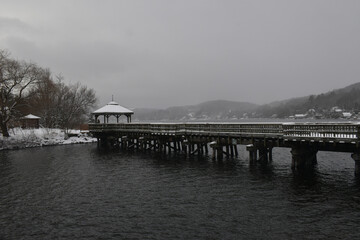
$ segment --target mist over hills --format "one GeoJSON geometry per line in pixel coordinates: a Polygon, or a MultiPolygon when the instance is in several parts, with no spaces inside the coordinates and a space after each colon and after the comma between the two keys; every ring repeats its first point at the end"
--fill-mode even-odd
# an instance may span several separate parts
{"type": "Polygon", "coordinates": [[[238,118],[249,112],[251,112],[258,108],[258,105],[256,104],[245,102],[240,102],[221,100],[215,100],[202,103],[195,105],[170,107],[166,109],[135,109],[135,119],[140,120],[165,120],[176,121],[199,120],[214,120],[225,119],[238,118]]]}
{"type": "Polygon", "coordinates": [[[334,90],[316,95],[312,95],[278,101],[262,105],[246,102],[241,102],[221,100],[210,101],[194,105],[184,106],[176,106],[165,109],[148,109],[144,108],[134,109],[135,113],[135,120],[142,121],[171,121],[224,120],[236,120],[250,118],[286,118],[298,114],[306,114],[310,111],[310,117],[319,116],[326,118],[331,118],[336,117],[332,111],[336,108],[356,114],[360,111],[360,82],[343,88],[334,90]]]}
{"type": "Polygon", "coordinates": [[[297,114],[303,114],[311,110],[315,112],[320,115],[323,115],[330,118],[334,117],[332,113],[331,113],[335,108],[354,113],[358,113],[360,110],[360,82],[359,82],[340,89],[338,89],[316,95],[311,95],[303,97],[291,99],[286,100],[263,105],[257,109],[257,115],[260,117],[270,117],[274,115],[277,117],[282,118],[297,114]]]}

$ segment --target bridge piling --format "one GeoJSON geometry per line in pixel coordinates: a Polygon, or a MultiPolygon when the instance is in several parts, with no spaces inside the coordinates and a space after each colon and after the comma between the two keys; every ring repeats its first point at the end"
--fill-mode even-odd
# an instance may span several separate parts
{"type": "Polygon", "coordinates": [[[208,145],[207,141],[204,145],[205,151],[206,156],[207,155],[209,151],[208,149],[208,145]]]}
{"type": "Polygon", "coordinates": [[[268,161],[268,152],[267,148],[263,147],[258,149],[259,153],[259,161],[266,162],[268,161]]]}
{"type": "Polygon", "coordinates": [[[258,153],[258,149],[252,144],[249,145],[248,146],[247,144],[246,149],[249,153],[249,159],[250,163],[255,163],[257,160],[258,153]]]}
{"type": "Polygon", "coordinates": [[[235,156],[236,157],[238,157],[238,151],[236,143],[234,146],[235,156]]]}
{"type": "Polygon", "coordinates": [[[217,159],[221,161],[223,158],[223,147],[224,146],[220,145],[216,147],[217,157],[217,159]]]}
{"type": "Polygon", "coordinates": [[[306,168],[313,167],[317,162],[317,158],[316,153],[317,155],[318,150],[312,148],[304,147],[293,147],[291,151],[292,157],[292,161],[291,168],[294,170],[298,170],[306,168]]]}
{"type": "Polygon", "coordinates": [[[360,153],[355,153],[351,154],[351,156],[353,159],[355,163],[355,170],[354,168],[355,172],[354,170],[356,176],[360,176],[360,153]]]}
{"type": "Polygon", "coordinates": [[[273,148],[271,147],[269,147],[268,150],[268,159],[271,163],[273,160],[273,156],[272,152],[273,148]]]}

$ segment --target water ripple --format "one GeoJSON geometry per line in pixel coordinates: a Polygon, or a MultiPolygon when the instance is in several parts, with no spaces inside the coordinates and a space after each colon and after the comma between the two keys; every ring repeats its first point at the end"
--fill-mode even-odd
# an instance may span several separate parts
{"type": "Polygon", "coordinates": [[[249,165],[244,153],[239,159],[231,159],[218,162],[205,158],[201,159],[125,153],[119,152],[99,152],[94,145],[80,145],[42,148],[0,152],[0,238],[7,239],[178,239],[288,239],[358,238],[358,229],[360,225],[360,181],[353,176],[353,162],[347,154],[318,153],[318,166],[312,171],[304,173],[293,173],[290,169],[290,156],[288,150],[275,149],[273,163],[265,164],[249,165]]]}

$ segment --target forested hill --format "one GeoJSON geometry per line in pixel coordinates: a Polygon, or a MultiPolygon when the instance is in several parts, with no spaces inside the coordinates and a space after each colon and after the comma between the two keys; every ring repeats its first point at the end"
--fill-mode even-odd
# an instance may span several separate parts
{"type": "Polygon", "coordinates": [[[322,114],[331,111],[332,108],[337,107],[344,110],[349,111],[356,112],[356,113],[360,111],[360,82],[346,87],[317,95],[311,95],[309,96],[282,101],[272,103],[260,106],[257,110],[257,115],[264,117],[270,117],[274,115],[274,113],[278,117],[285,117],[296,114],[305,113],[310,109],[314,109],[318,113],[322,114]]]}
{"type": "Polygon", "coordinates": [[[297,114],[305,114],[311,109],[313,115],[317,114],[326,117],[332,117],[331,112],[335,106],[345,111],[356,113],[360,112],[360,82],[355,84],[339,89],[317,95],[314,95],[274,102],[266,105],[258,105],[246,102],[239,102],[220,100],[210,101],[195,105],[185,106],[170,107],[166,109],[135,109],[135,119],[141,121],[166,121],[213,120],[235,120],[245,118],[267,118],[271,117],[284,118],[297,114]]]}
{"type": "Polygon", "coordinates": [[[252,103],[244,102],[239,102],[220,100],[215,100],[202,103],[195,105],[170,107],[166,109],[161,110],[157,109],[135,109],[135,118],[139,120],[164,120],[177,121],[200,120],[206,120],[229,119],[237,119],[241,118],[248,113],[255,111],[258,107],[258,105],[252,103]]]}

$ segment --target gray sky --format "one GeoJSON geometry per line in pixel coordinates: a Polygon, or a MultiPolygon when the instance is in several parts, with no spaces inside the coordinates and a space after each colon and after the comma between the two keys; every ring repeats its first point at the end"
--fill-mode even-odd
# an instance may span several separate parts
{"type": "Polygon", "coordinates": [[[68,82],[80,82],[96,90],[101,105],[111,100],[111,94],[122,105],[129,107],[165,107],[177,105],[197,104],[204,101],[220,99],[261,103],[324,92],[360,81],[360,0],[250,0],[246,1],[240,0],[112,0],[57,0],[0,0],[0,48],[9,50],[17,59],[32,60],[41,66],[50,68],[54,74],[61,73],[68,82]]]}

